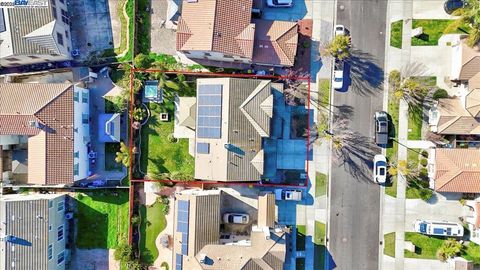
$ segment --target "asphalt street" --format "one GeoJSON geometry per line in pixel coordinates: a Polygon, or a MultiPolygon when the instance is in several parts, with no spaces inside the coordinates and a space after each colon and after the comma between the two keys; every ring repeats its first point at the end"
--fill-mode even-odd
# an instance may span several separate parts
{"type": "Polygon", "coordinates": [[[328,269],[355,270],[369,270],[378,269],[380,202],[380,187],[372,182],[371,163],[374,154],[381,154],[381,149],[373,144],[374,130],[374,123],[373,116],[375,112],[382,110],[385,48],[385,35],[387,0],[339,0],[337,6],[337,24],[342,24],[349,30],[352,41],[352,56],[348,62],[346,74],[350,79],[346,80],[347,87],[341,91],[334,91],[334,102],[337,118],[343,118],[347,119],[349,130],[353,132],[355,138],[350,142],[344,141],[344,155],[334,159],[332,163],[329,223],[329,247],[330,257],[328,269]]]}

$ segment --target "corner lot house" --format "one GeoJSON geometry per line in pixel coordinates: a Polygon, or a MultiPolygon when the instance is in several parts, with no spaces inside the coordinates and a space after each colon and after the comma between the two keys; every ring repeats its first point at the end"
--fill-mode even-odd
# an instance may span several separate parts
{"type": "Polygon", "coordinates": [[[13,83],[9,84],[0,84],[0,179],[8,183],[18,185],[24,184],[45,185],[61,185],[70,184],[74,181],[87,178],[89,170],[89,163],[87,146],[90,141],[89,118],[89,91],[81,85],[63,84],[22,84],[13,83]]]}
{"type": "Polygon", "coordinates": [[[252,0],[203,0],[193,1],[183,0],[181,15],[178,23],[176,47],[179,54],[188,58],[209,60],[225,62],[233,62],[241,64],[252,64],[282,67],[293,66],[297,49],[298,37],[298,26],[294,22],[262,20],[258,19],[252,20],[252,0]]]}
{"type": "Polygon", "coordinates": [[[67,230],[65,216],[65,195],[46,194],[24,195],[19,195],[5,195],[0,198],[0,240],[0,269],[37,269],[60,270],[65,269],[65,262],[68,255],[66,249],[67,230]]]}
{"type": "Polygon", "coordinates": [[[283,93],[283,84],[266,80],[226,78],[197,79],[197,99],[179,97],[176,103],[176,134],[184,138],[189,138],[194,149],[195,165],[195,179],[218,181],[266,181],[277,182],[285,181],[287,175],[292,179],[298,179],[305,171],[305,167],[307,151],[306,140],[301,136],[306,127],[307,111],[304,106],[290,106],[285,104],[283,93]],[[296,127],[302,127],[301,123],[305,124],[301,132],[296,132],[296,127]]]}
{"type": "Polygon", "coordinates": [[[0,8],[0,66],[14,66],[48,62],[69,60],[72,47],[71,42],[68,10],[67,7],[67,1],[52,0],[50,1],[41,1],[47,5],[42,7],[28,7],[0,8]]]}
{"type": "MultiPolygon", "coordinates": [[[[225,222],[223,218],[228,211],[224,208],[228,205],[225,201],[226,193],[218,190],[203,191],[197,190],[186,190],[176,194],[173,249],[173,255],[174,269],[187,269],[191,270],[212,269],[229,269],[233,270],[248,269],[284,269],[287,249],[285,227],[275,227],[275,201],[274,194],[259,195],[256,213],[258,210],[258,220],[251,212],[247,224],[234,224],[225,222]]],[[[242,207],[243,202],[238,202],[237,211],[242,207]]]]}

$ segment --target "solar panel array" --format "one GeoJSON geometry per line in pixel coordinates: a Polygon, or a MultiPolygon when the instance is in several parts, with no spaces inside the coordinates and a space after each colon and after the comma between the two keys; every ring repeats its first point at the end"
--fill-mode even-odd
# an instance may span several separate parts
{"type": "Polygon", "coordinates": [[[175,269],[178,270],[182,270],[183,266],[183,256],[180,254],[176,254],[176,265],[175,269]]]}
{"type": "Polygon", "coordinates": [[[0,8],[0,33],[6,31],[6,26],[4,16],[4,12],[3,8],[0,8]]]}
{"type": "Polygon", "coordinates": [[[182,234],[182,246],[181,250],[183,255],[188,255],[188,237],[189,227],[188,229],[189,223],[189,201],[181,200],[178,201],[177,222],[177,232],[181,232],[182,234]]]}
{"type": "Polygon", "coordinates": [[[197,143],[196,152],[202,154],[209,154],[209,148],[210,144],[208,143],[197,143]]]}
{"type": "Polygon", "coordinates": [[[222,104],[222,92],[223,90],[222,85],[198,85],[197,102],[197,130],[196,130],[198,138],[204,138],[217,139],[221,137],[222,104]]]}

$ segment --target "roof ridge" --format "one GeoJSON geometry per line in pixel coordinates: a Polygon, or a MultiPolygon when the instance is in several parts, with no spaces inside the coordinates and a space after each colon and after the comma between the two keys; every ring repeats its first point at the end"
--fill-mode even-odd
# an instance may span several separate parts
{"type": "MultiPolygon", "coordinates": [[[[471,59],[464,63],[463,64],[461,67],[460,73],[460,77],[463,77],[461,76],[463,72],[462,72],[463,70],[466,66],[471,64],[471,62],[476,61],[480,61],[480,55],[477,55],[471,58],[471,59]]],[[[476,73],[475,74],[479,73],[480,71],[480,67],[479,67],[476,73]]],[[[473,77],[474,75],[469,78],[469,79],[473,77]]],[[[474,65],[477,66],[479,65],[474,65]]]]}
{"type": "Polygon", "coordinates": [[[286,58],[289,59],[291,65],[292,64],[293,66],[294,60],[295,59],[291,59],[286,52],[286,50],[290,50],[291,49],[287,46],[290,44],[295,43],[291,40],[296,38],[293,36],[285,40],[285,42],[280,42],[284,40],[282,39],[288,35],[293,28],[297,26],[297,24],[292,24],[290,28],[281,35],[275,40],[272,42],[275,42],[279,47],[286,58]]]}
{"type": "Polygon", "coordinates": [[[441,126],[441,127],[437,127],[438,130],[437,131],[438,133],[442,132],[451,126],[457,121],[460,119],[461,119],[462,116],[454,116],[454,118],[448,121],[442,125],[441,126]],[[442,126],[444,128],[441,128],[442,126]]]}
{"type": "MultiPolygon", "coordinates": [[[[63,94],[69,89],[75,85],[71,84],[65,84],[68,86],[56,95],[50,100],[48,101],[35,112],[34,111],[33,116],[35,116],[38,120],[37,114],[45,108],[51,103],[63,94]]],[[[40,118],[39,120],[41,120],[40,118]]]]}

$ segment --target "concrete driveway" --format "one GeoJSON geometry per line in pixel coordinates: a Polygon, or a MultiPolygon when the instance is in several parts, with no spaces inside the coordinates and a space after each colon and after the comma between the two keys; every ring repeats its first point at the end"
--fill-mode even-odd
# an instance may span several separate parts
{"type": "Polygon", "coordinates": [[[460,204],[458,200],[449,200],[444,197],[439,195],[436,202],[432,203],[427,203],[422,200],[418,199],[407,199],[405,203],[406,204],[405,223],[405,231],[413,231],[413,222],[417,219],[433,220],[438,221],[443,221],[460,222],[459,217],[468,215],[468,210],[460,204]]]}
{"type": "Polygon", "coordinates": [[[445,1],[439,0],[413,0],[413,19],[452,19],[455,17],[450,15],[445,12],[443,6],[445,1]]]}
{"type": "Polygon", "coordinates": [[[311,12],[309,12],[310,8],[308,8],[311,4],[311,0],[294,0],[294,4],[293,7],[285,8],[271,8],[267,7],[266,0],[264,0],[263,14],[262,19],[270,20],[293,21],[297,21],[301,19],[311,18],[311,12]]]}

